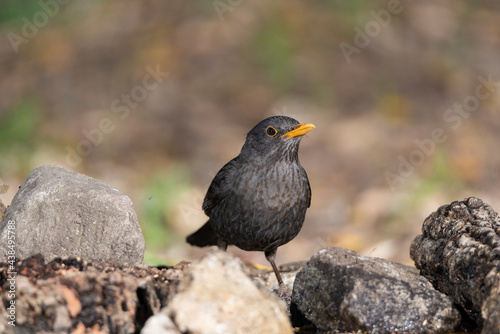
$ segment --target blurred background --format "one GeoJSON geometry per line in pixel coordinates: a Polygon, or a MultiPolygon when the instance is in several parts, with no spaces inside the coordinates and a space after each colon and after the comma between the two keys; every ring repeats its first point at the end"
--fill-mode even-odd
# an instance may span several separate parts
{"type": "MultiPolygon", "coordinates": [[[[169,1],[151,0],[135,1],[1,0],[0,7],[0,155],[1,201],[7,206],[30,170],[45,164],[61,165],[109,183],[133,200],[147,244],[146,264],[171,264],[201,256],[206,251],[185,245],[185,236],[206,222],[201,206],[207,188],[220,167],[238,154],[248,131],[259,121],[271,115],[287,115],[318,126],[301,141],[300,158],[309,175],[313,196],[303,229],[297,238],[279,249],[277,263],[305,260],[324,246],[341,246],[369,255],[410,264],[409,246],[427,216],[442,205],[471,196],[480,197],[498,211],[500,207],[500,2],[492,0],[479,2],[457,1],[300,1],[272,2],[261,0],[169,1]]],[[[230,251],[247,260],[267,264],[262,253],[241,251],[233,247],[230,251]]]]}

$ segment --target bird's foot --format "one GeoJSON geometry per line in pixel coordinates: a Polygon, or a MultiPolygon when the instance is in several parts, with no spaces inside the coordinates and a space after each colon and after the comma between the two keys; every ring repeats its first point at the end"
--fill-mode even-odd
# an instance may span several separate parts
{"type": "Polygon", "coordinates": [[[277,291],[275,290],[276,293],[278,297],[284,301],[286,303],[287,309],[288,310],[290,309],[291,299],[290,295],[289,295],[285,286],[284,285],[280,285],[278,290],[277,291]]]}

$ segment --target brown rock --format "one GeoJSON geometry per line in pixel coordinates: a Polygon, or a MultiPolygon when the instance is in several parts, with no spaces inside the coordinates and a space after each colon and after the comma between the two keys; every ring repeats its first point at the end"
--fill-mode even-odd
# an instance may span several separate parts
{"type": "MultiPolygon", "coordinates": [[[[160,270],[143,265],[132,265],[120,263],[116,261],[90,261],[78,259],[57,259],[45,264],[42,256],[36,256],[16,263],[12,269],[8,263],[0,263],[0,291],[2,300],[0,313],[7,313],[5,305],[9,305],[11,299],[7,292],[10,286],[8,278],[15,277],[16,330],[21,330],[39,333],[58,332],[67,332],[80,333],[90,329],[94,332],[133,333],[141,329],[148,318],[159,311],[161,307],[165,306],[170,295],[175,293],[183,272],[187,267],[187,263],[181,263],[175,267],[160,270]],[[14,276],[8,274],[13,271],[18,273],[14,276]]],[[[7,322],[7,317],[0,317],[0,331],[13,329],[7,322]]]]}

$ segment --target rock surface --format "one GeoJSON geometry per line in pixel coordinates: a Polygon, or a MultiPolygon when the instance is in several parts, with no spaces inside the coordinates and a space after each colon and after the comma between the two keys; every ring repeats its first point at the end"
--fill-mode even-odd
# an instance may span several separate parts
{"type": "Polygon", "coordinates": [[[6,305],[10,305],[11,300],[15,300],[15,327],[8,324],[9,319],[4,316],[0,317],[0,333],[7,333],[52,333],[82,333],[86,332],[101,333],[134,333],[141,329],[147,318],[156,313],[167,304],[168,297],[175,293],[187,264],[182,262],[175,267],[160,270],[143,265],[135,265],[121,264],[115,261],[91,261],[76,259],[56,259],[46,265],[42,256],[36,256],[17,262],[12,268],[6,263],[0,263],[0,293],[2,301],[0,308],[0,314],[9,314],[6,305]],[[15,297],[10,298],[8,293],[12,277],[14,277],[15,297]],[[8,274],[17,271],[16,275],[8,274]]]}
{"type": "Polygon", "coordinates": [[[15,233],[15,257],[24,259],[40,252],[48,262],[57,257],[78,257],[86,259],[116,259],[122,262],[134,264],[142,263],[145,247],[145,243],[131,199],[103,182],[61,167],[51,166],[44,166],[31,171],[15,196],[0,225],[0,261],[10,255],[8,246],[9,226],[15,233]]]}
{"type": "Polygon", "coordinates": [[[405,267],[382,259],[366,257],[342,248],[326,248],[314,255],[296,277],[292,297],[292,316],[296,320],[303,316],[321,330],[332,330],[367,331],[371,333],[409,332],[420,333],[429,333],[450,332],[457,328],[461,321],[459,311],[454,307],[450,298],[439,292],[423,277],[412,272],[405,267]]]}
{"type": "Polygon", "coordinates": [[[256,286],[252,279],[247,276],[246,271],[241,261],[228,253],[219,251],[212,251],[204,257],[191,265],[179,287],[179,291],[160,314],[149,319],[142,334],[165,334],[178,333],[172,330],[172,325],[165,317],[170,318],[180,333],[188,333],[293,333],[288,317],[285,304],[266,288],[256,286]],[[159,332],[150,322],[159,324],[166,329],[159,332]]]}
{"type": "Polygon", "coordinates": [[[463,201],[455,201],[448,205],[441,206],[438,210],[425,219],[422,229],[423,234],[416,237],[411,246],[410,255],[423,275],[429,279],[437,289],[451,296],[476,323],[483,326],[483,333],[500,333],[500,219],[494,210],[478,198],[471,197],[463,201]]]}
{"type": "Polygon", "coordinates": [[[164,308],[157,314],[149,318],[145,325],[142,329],[140,333],[143,334],[182,334],[182,332],[178,329],[176,325],[170,317],[168,309],[164,308]]]}

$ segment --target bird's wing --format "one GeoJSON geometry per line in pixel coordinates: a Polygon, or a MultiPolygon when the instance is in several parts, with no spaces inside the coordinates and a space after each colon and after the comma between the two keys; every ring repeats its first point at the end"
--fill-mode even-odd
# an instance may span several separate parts
{"type": "Polygon", "coordinates": [[[230,195],[232,186],[235,180],[236,175],[237,171],[238,157],[237,157],[232,160],[222,167],[213,180],[208,190],[203,202],[202,209],[209,217],[212,210],[219,203],[230,195]]]}
{"type": "Polygon", "coordinates": [[[303,169],[303,174],[305,178],[307,185],[306,189],[307,203],[308,201],[307,205],[308,209],[310,207],[312,194],[310,185],[309,180],[306,172],[301,165],[302,171],[303,169]]]}

